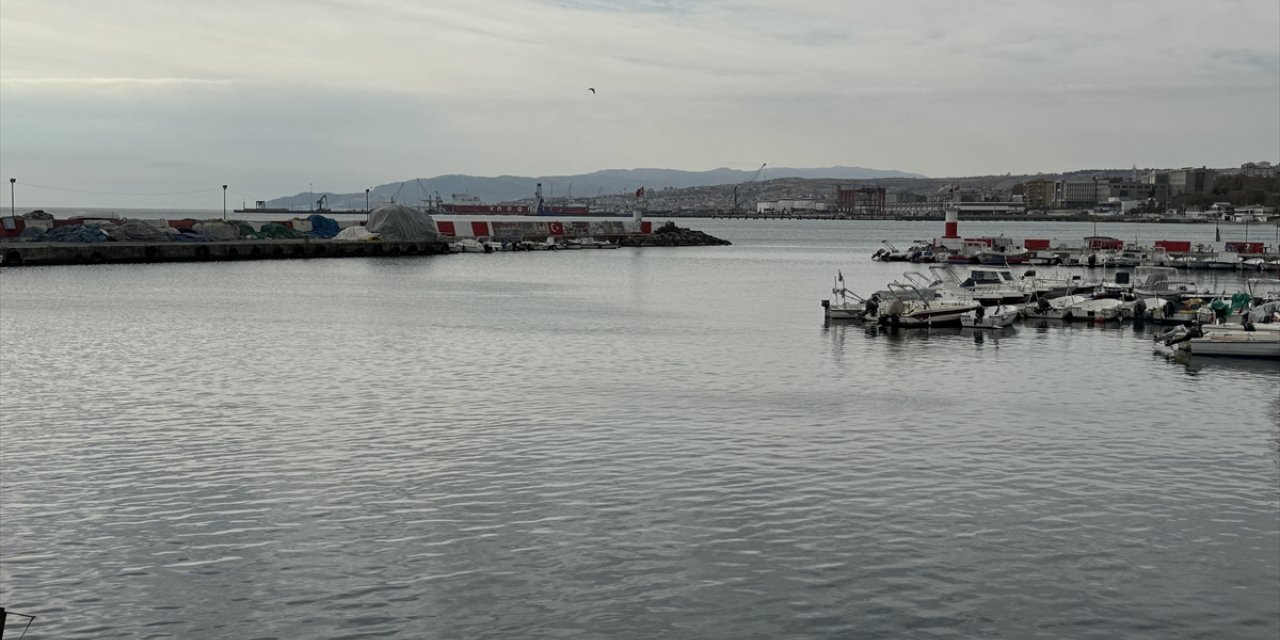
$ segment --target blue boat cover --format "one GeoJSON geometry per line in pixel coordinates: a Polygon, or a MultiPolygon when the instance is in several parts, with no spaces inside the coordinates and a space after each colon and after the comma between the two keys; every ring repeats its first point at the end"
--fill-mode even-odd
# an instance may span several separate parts
{"type": "Polygon", "coordinates": [[[334,237],[339,233],[340,229],[336,220],[317,214],[312,214],[307,218],[311,225],[311,230],[307,235],[314,238],[329,239],[334,237]]]}

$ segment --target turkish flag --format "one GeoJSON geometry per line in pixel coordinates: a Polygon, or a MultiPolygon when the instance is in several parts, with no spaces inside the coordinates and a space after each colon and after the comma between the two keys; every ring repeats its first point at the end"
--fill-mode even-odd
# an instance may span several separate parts
{"type": "Polygon", "coordinates": [[[643,197],[645,192],[645,188],[641,187],[635,192],[635,196],[638,198],[642,198],[643,197]]]}
{"type": "Polygon", "coordinates": [[[564,230],[562,222],[550,222],[549,225],[549,232],[553,235],[564,235],[564,230]]]}

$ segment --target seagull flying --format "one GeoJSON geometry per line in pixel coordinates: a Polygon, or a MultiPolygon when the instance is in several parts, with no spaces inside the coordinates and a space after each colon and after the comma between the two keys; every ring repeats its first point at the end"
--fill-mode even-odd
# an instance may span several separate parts
{"type": "Polygon", "coordinates": [[[597,91],[593,88],[589,87],[588,89],[591,93],[595,94],[596,92],[597,91]]]}

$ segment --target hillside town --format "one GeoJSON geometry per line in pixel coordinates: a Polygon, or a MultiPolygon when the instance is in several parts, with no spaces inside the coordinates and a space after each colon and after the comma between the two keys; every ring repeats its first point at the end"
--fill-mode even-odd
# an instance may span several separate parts
{"type": "MultiPolygon", "coordinates": [[[[1056,175],[988,176],[957,178],[896,178],[871,181],[784,178],[752,180],[740,184],[679,188],[649,187],[645,203],[649,211],[681,215],[708,215],[746,217],[937,217],[949,208],[980,217],[1054,216],[1122,216],[1132,218],[1243,221],[1264,222],[1275,217],[1280,201],[1280,167],[1268,161],[1246,163],[1237,168],[1213,168],[1145,169],[1081,171],[1056,175]]],[[[614,210],[635,206],[633,193],[599,197],[590,202],[593,209],[614,210]]]]}

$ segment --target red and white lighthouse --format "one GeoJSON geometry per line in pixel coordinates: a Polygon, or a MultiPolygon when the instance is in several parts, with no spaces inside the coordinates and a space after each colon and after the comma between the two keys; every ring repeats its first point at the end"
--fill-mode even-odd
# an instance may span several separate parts
{"type": "Polygon", "coordinates": [[[954,207],[948,207],[945,212],[945,222],[944,239],[955,239],[959,238],[958,231],[958,209],[954,207]]]}

